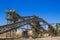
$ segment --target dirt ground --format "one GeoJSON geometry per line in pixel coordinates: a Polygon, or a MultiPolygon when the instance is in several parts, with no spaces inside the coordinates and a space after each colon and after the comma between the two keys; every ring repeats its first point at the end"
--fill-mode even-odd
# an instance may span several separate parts
{"type": "Polygon", "coordinates": [[[30,38],[29,39],[23,38],[19,38],[14,40],[60,40],[60,37],[47,37],[45,38],[38,38],[34,39],[30,38]]]}
{"type": "MultiPolygon", "coordinates": [[[[60,40],[60,36],[54,37],[49,36],[51,37],[46,37],[42,38],[44,37],[40,38],[37,38],[33,39],[32,37],[28,38],[11,38],[13,39],[9,38],[6,39],[9,40],[60,40]]],[[[2,38],[2,39],[6,40],[5,38],[2,38]]],[[[0,40],[1,40],[1,39],[0,37],[0,40]]]]}

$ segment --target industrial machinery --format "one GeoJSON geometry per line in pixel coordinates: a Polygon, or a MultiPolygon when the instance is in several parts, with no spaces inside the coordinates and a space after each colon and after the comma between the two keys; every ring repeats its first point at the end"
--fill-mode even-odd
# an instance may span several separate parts
{"type": "MultiPolygon", "coordinates": [[[[6,11],[7,17],[8,18],[6,18],[9,23],[9,24],[1,26],[0,27],[0,34],[7,33],[8,35],[8,32],[11,34],[11,32],[17,32],[17,29],[25,25],[30,25],[31,28],[33,32],[33,37],[38,37],[38,36],[40,33],[42,37],[44,33],[48,33],[50,35],[54,35],[54,33],[53,33],[55,29],[52,27],[54,26],[52,26],[44,20],[43,19],[38,17],[39,16],[21,16],[14,10],[8,10],[6,11]],[[41,26],[40,22],[41,24],[41,22],[47,25],[48,26],[48,30],[47,30],[41,26]]],[[[28,31],[24,31],[23,34],[26,32],[28,31]]],[[[9,36],[11,37],[11,35],[9,36]]]]}

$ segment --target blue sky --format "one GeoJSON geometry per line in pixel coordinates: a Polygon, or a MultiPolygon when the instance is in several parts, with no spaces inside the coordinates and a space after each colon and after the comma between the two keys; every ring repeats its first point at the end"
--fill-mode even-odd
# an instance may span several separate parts
{"type": "Polygon", "coordinates": [[[29,16],[36,15],[42,18],[48,22],[49,23],[55,23],[60,22],[60,0],[0,0],[0,25],[2,25],[6,24],[6,18],[5,20],[6,17],[5,10],[10,9],[15,9],[18,13],[19,15],[24,16],[29,16]]]}

